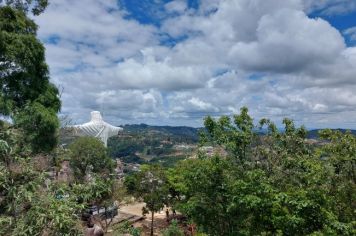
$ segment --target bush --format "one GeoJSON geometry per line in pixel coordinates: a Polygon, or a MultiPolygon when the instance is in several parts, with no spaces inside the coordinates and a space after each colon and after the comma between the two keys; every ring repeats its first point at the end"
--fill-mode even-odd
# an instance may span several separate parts
{"type": "Polygon", "coordinates": [[[164,229],[163,235],[166,236],[183,236],[184,234],[184,232],[180,229],[176,220],[173,220],[170,225],[165,231],[164,229]]]}

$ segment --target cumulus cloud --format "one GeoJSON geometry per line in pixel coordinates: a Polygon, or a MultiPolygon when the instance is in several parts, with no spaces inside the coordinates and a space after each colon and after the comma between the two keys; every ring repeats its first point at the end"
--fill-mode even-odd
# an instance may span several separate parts
{"type": "Polygon", "coordinates": [[[346,45],[343,35],[353,39],[355,32],[354,27],[341,33],[328,22],[320,18],[309,18],[308,13],[333,14],[346,13],[345,7],[353,7],[352,1],[338,0],[334,1],[284,0],[204,0],[195,8],[190,7],[187,1],[158,2],[156,9],[153,3],[146,17],[157,14],[153,22],[142,23],[127,7],[114,0],[87,0],[83,1],[53,0],[45,13],[35,20],[40,25],[39,36],[45,42],[47,59],[50,66],[52,80],[62,87],[63,113],[68,114],[78,122],[85,121],[90,110],[101,110],[109,121],[115,123],[140,123],[200,126],[205,115],[221,116],[238,112],[241,106],[248,106],[256,118],[269,117],[280,122],[285,115],[311,127],[333,126],[356,127],[356,109],[356,48],[346,45]]]}
{"type": "Polygon", "coordinates": [[[296,72],[301,71],[307,67],[314,67],[315,64],[328,64],[333,63],[345,47],[343,38],[337,30],[331,27],[329,23],[321,19],[310,19],[301,11],[283,9],[271,15],[265,15],[261,18],[257,27],[257,39],[248,43],[240,42],[236,43],[232,48],[229,55],[247,69],[252,70],[283,72],[296,72]]]}
{"type": "Polygon", "coordinates": [[[144,55],[144,56],[141,62],[131,58],[121,63],[119,63],[116,69],[115,75],[117,79],[116,82],[120,83],[123,88],[139,88],[143,89],[152,88],[158,88],[164,90],[172,90],[191,89],[198,88],[204,85],[204,79],[209,77],[209,72],[204,68],[196,66],[186,66],[184,67],[171,65],[169,57],[162,61],[158,61],[153,57],[144,55]]]}

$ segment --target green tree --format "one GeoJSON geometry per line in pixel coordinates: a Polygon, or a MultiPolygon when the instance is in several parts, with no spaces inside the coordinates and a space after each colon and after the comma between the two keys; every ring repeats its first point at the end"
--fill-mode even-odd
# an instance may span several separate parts
{"type": "Polygon", "coordinates": [[[4,0],[0,0],[0,4],[4,2],[5,4],[25,13],[26,13],[29,11],[31,11],[33,15],[38,15],[42,13],[48,5],[48,0],[4,0]]]}
{"type": "Polygon", "coordinates": [[[333,200],[331,201],[334,211],[337,213],[339,220],[343,222],[356,221],[356,212],[355,214],[356,204],[355,200],[356,198],[356,137],[349,132],[343,133],[340,131],[335,131],[328,129],[320,132],[320,137],[328,142],[319,149],[320,156],[325,162],[330,170],[329,178],[330,182],[329,189],[329,193],[333,200]]]}
{"type": "Polygon", "coordinates": [[[284,132],[279,132],[273,122],[267,119],[261,119],[260,128],[267,126],[267,131],[262,135],[253,130],[252,118],[247,115],[247,109],[243,109],[240,115],[235,116],[233,125],[229,117],[223,117],[217,120],[210,118],[205,119],[206,133],[202,135],[202,143],[222,147],[229,153],[227,157],[216,156],[210,157],[201,154],[198,159],[185,160],[169,171],[168,178],[170,191],[175,196],[175,207],[195,222],[202,231],[211,235],[353,235],[355,231],[355,217],[353,200],[355,196],[355,137],[349,133],[345,134],[339,132],[323,131],[321,137],[328,142],[320,147],[311,145],[306,138],[307,132],[303,126],[296,128],[292,120],[284,119],[283,123],[285,127],[284,132]]]}
{"type": "Polygon", "coordinates": [[[143,213],[151,212],[151,236],[153,236],[153,231],[154,213],[160,211],[164,206],[167,201],[167,197],[168,193],[166,175],[164,170],[161,166],[155,165],[142,165],[140,171],[129,178],[125,182],[126,187],[127,185],[128,192],[132,194],[138,198],[143,200],[147,204],[143,209],[143,213]]]}
{"type": "MultiPolygon", "coordinates": [[[[61,105],[58,90],[54,85],[49,82],[49,76],[48,67],[45,61],[45,49],[40,41],[36,38],[37,25],[25,15],[25,11],[20,10],[7,6],[2,6],[0,9],[0,114],[10,116],[14,120],[14,125],[23,129],[28,141],[33,145],[33,151],[38,152],[44,151],[47,152],[54,148],[57,143],[57,133],[59,125],[57,114],[61,105]]],[[[5,1],[11,6],[21,8],[18,2],[25,2],[23,1],[5,1]]],[[[30,5],[32,1],[26,1],[30,5]]]]}
{"type": "Polygon", "coordinates": [[[69,147],[70,153],[69,155],[70,159],[70,165],[74,173],[74,176],[77,181],[82,182],[84,181],[86,176],[90,173],[98,174],[103,177],[110,177],[113,171],[114,163],[112,159],[108,157],[106,148],[100,140],[96,138],[92,137],[80,137],[73,142],[69,147]]]}
{"type": "Polygon", "coordinates": [[[36,36],[37,26],[26,14],[30,11],[35,15],[40,14],[47,5],[47,0],[0,0],[0,114],[11,117],[13,124],[0,121],[0,235],[79,235],[80,231],[78,227],[79,215],[83,205],[78,204],[76,196],[68,190],[68,195],[64,198],[58,199],[56,194],[61,188],[54,182],[49,180],[48,173],[50,169],[48,157],[57,143],[57,133],[59,124],[57,114],[61,105],[58,94],[58,89],[49,82],[48,68],[45,62],[45,49],[36,36]]]}
{"type": "Polygon", "coordinates": [[[251,153],[251,146],[253,142],[255,137],[255,133],[253,131],[254,126],[253,119],[249,116],[247,107],[242,107],[240,114],[234,115],[233,117],[233,121],[231,121],[231,118],[227,116],[223,116],[216,120],[209,116],[205,118],[204,123],[205,128],[205,132],[202,132],[200,141],[202,145],[206,144],[219,145],[223,146],[226,150],[230,152],[231,156],[238,160],[240,163],[244,163],[248,157],[251,153]]]}
{"type": "Polygon", "coordinates": [[[181,195],[180,200],[176,202],[175,207],[185,214],[201,227],[204,232],[213,235],[226,235],[230,228],[232,228],[230,224],[236,222],[234,217],[228,212],[228,204],[230,196],[227,186],[229,167],[228,161],[217,157],[214,157],[210,159],[193,159],[183,161],[177,165],[178,166],[169,172],[169,176],[170,186],[174,188],[176,192],[181,195]]]}

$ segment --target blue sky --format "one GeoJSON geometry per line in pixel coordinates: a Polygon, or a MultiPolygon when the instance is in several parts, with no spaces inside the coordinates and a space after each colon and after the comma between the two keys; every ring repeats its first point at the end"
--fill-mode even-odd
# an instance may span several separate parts
{"type": "Polygon", "coordinates": [[[345,12],[338,14],[324,14],[321,12],[317,11],[310,14],[308,15],[311,17],[319,17],[327,21],[334,27],[344,34],[346,44],[349,46],[354,46],[356,42],[356,40],[352,39],[352,35],[348,35],[343,32],[353,27],[355,27],[356,23],[356,11],[345,12]]]}
{"type": "MultiPolygon", "coordinates": [[[[163,0],[159,1],[149,0],[119,0],[119,4],[121,4],[122,8],[126,10],[129,14],[128,18],[134,19],[138,21],[142,24],[150,24],[155,25],[159,27],[163,19],[169,18],[172,14],[165,12],[165,5],[173,0],[163,0]]],[[[332,26],[336,28],[341,32],[355,26],[356,18],[356,11],[351,7],[346,7],[345,11],[332,13],[326,13],[325,10],[331,5],[327,5],[320,9],[315,9],[314,11],[308,12],[308,16],[312,18],[321,18],[329,22],[332,26]]],[[[199,8],[200,0],[187,0],[187,7],[195,10],[199,8]]],[[[346,36],[345,40],[348,46],[354,45],[355,41],[346,36]]],[[[349,0],[350,3],[353,0],[349,0]]],[[[172,44],[175,42],[173,40],[172,44]]]]}
{"type": "MultiPolygon", "coordinates": [[[[168,18],[176,14],[170,14],[165,11],[165,5],[173,0],[152,1],[154,0],[120,0],[119,3],[128,13],[128,17],[127,18],[136,20],[142,24],[150,24],[159,27],[164,19],[168,18]]],[[[351,9],[342,12],[332,13],[326,13],[322,11],[326,9],[320,9],[308,13],[308,16],[312,18],[321,18],[329,22],[330,24],[341,32],[343,32],[346,30],[355,26],[356,18],[356,11],[351,9]]],[[[187,0],[187,7],[195,10],[199,8],[199,0],[187,0]]],[[[345,35],[345,43],[349,46],[355,45],[355,39],[351,39],[350,35],[345,35]]],[[[177,41],[179,42],[180,40],[169,38],[162,43],[166,43],[168,45],[175,45],[177,41]]]]}
{"type": "Polygon", "coordinates": [[[68,0],[52,0],[46,12],[35,19],[39,26],[39,36],[45,44],[47,60],[51,71],[51,79],[63,90],[62,97],[63,105],[62,114],[69,115],[77,124],[88,120],[90,110],[100,110],[108,121],[115,124],[136,123],[145,123],[157,125],[178,125],[201,126],[203,118],[207,115],[219,116],[236,114],[242,106],[247,106],[256,121],[264,117],[270,118],[279,124],[285,116],[294,119],[297,124],[304,124],[310,128],[356,128],[356,1],[350,0],[153,0],[88,0],[75,2],[68,0]]]}

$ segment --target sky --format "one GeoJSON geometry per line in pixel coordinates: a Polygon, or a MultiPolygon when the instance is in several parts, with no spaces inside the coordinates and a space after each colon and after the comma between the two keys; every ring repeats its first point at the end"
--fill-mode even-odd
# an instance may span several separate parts
{"type": "Polygon", "coordinates": [[[116,125],[122,124],[143,123],[153,125],[202,126],[204,117],[210,115],[214,117],[236,114],[242,106],[247,106],[256,123],[262,118],[269,118],[279,125],[284,117],[292,118],[298,126],[303,124],[308,128],[356,128],[356,0],[141,0],[50,0],[50,5],[43,14],[34,18],[39,27],[38,35],[45,45],[47,62],[50,68],[51,80],[60,88],[62,103],[61,114],[69,116],[74,123],[88,122],[91,110],[100,110],[106,121],[116,125]]]}

